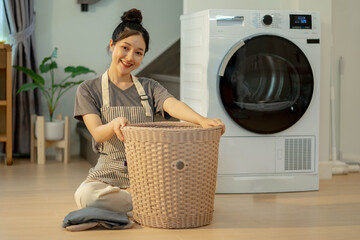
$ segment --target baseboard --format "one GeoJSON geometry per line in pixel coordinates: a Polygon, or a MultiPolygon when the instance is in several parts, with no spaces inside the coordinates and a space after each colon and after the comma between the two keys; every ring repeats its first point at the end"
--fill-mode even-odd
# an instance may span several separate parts
{"type": "Polygon", "coordinates": [[[340,160],[344,159],[345,160],[355,162],[360,163],[360,156],[356,155],[346,154],[340,154],[341,158],[340,160]]]}
{"type": "Polygon", "coordinates": [[[330,161],[319,161],[319,179],[331,179],[332,177],[332,162],[330,161]]]}

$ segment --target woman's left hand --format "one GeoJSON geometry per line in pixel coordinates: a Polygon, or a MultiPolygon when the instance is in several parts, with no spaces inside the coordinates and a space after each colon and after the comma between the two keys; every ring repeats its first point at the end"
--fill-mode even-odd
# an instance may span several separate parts
{"type": "Polygon", "coordinates": [[[164,110],[173,117],[184,121],[195,123],[200,125],[204,128],[217,127],[221,127],[221,134],[224,134],[225,130],[225,126],[220,119],[210,119],[202,116],[190,108],[189,106],[173,97],[169,97],[171,98],[168,98],[164,101],[163,106],[164,110]]]}
{"type": "Polygon", "coordinates": [[[221,135],[223,135],[225,131],[225,126],[220,119],[216,119],[202,118],[204,119],[200,120],[199,124],[204,128],[217,127],[221,127],[221,135]]]}

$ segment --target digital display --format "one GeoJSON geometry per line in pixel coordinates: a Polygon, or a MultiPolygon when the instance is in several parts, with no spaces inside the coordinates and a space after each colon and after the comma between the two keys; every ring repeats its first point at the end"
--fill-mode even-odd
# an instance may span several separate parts
{"type": "Polygon", "coordinates": [[[290,14],[290,28],[293,29],[312,29],[312,26],[311,15],[300,15],[290,14]]]}

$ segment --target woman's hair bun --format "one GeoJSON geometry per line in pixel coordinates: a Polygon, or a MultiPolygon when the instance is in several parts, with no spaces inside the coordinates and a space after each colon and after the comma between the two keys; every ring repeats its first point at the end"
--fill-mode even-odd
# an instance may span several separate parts
{"type": "Polygon", "coordinates": [[[141,24],[143,18],[142,17],[141,11],[137,9],[133,8],[123,13],[123,17],[122,15],[121,20],[124,22],[131,22],[141,24]]]}

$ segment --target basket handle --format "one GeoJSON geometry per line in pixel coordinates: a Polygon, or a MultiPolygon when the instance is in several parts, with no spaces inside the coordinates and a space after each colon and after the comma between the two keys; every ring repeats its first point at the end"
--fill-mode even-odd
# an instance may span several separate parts
{"type": "Polygon", "coordinates": [[[184,171],[189,165],[189,164],[183,161],[180,160],[176,160],[178,161],[175,161],[171,163],[171,167],[178,171],[184,171]]]}

